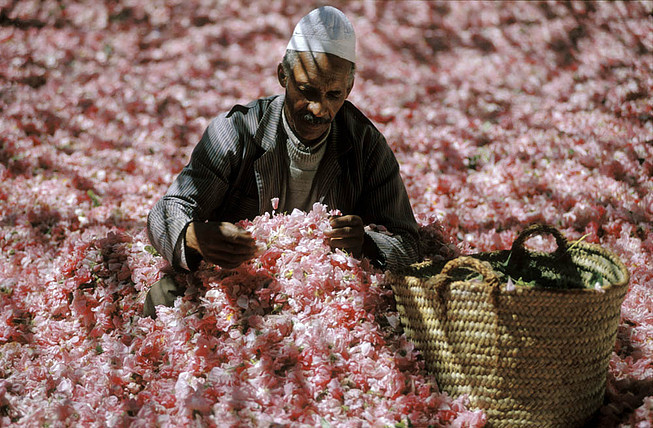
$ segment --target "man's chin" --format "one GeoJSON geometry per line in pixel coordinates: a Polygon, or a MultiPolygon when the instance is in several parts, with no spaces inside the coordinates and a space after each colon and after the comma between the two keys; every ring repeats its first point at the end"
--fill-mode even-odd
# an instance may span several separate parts
{"type": "Polygon", "coordinates": [[[303,124],[301,131],[298,135],[303,143],[309,145],[313,142],[315,142],[320,139],[329,128],[329,125],[317,125],[303,124]]]}

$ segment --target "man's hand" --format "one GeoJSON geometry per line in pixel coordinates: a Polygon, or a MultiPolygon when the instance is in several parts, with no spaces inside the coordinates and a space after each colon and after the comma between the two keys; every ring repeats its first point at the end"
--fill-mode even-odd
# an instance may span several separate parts
{"type": "Polygon", "coordinates": [[[193,222],[188,225],[186,232],[186,246],[196,251],[202,256],[205,261],[215,264],[221,267],[229,269],[237,267],[242,263],[251,259],[256,255],[257,249],[255,240],[250,233],[239,227],[231,223],[225,222],[193,222]]]}
{"type": "Polygon", "coordinates": [[[364,225],[362,220],[359,216],[353,215],[346,215],[344,216],[335,216],[330,219],[332,230],[325,233],[329,239],[329,243],[332,249],[339,248],[348,252],[357,258],[361,258],[364,239],[364,225]]]}

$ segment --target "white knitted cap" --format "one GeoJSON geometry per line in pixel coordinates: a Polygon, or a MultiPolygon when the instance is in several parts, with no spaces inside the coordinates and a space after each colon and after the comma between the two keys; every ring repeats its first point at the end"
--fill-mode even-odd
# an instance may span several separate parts
{"type": "Polygon", "coordinates": [[[354,29],[344,13],[334,7],[328,6],[323,6],[312,11],[301,19],[295,28],[287,47],[288,50],[308,52],[319,52],[332,54],[354,63],[356,58],[355,47],[356,43],[354,29]]]}

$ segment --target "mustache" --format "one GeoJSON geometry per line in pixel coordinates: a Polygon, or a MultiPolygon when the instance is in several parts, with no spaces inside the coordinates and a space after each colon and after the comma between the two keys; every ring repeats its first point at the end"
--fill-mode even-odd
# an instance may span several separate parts
{"type": "Polygon", "coordinates": [[[327,124],[331,122],[332,121],[328,118],[322,117],[318,117],[309,112],[306,112],[300,116],[301,119],[313,125],[318,125],[327,124]]]}

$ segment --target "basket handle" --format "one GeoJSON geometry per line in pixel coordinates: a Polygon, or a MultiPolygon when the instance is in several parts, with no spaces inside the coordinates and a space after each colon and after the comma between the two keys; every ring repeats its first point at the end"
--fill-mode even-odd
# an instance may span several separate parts
{"type": "Polygon", "coordinates": [[[553,253],[557,258],[561,258],[567,254],[568,243],[566,239],[556,227],[543,224],[533,224],[522,231],[515,240],[511,248],[511,255],[510,266],[520,262],[528,255],[528,251],[524,246],[526,240],[535,234],[550,234],[556,239],[557,248],[553,253]]]}
{"type": "Polygon", "coordinates": [[[449,273],[460,268],[466,268],[474,270],[482,275],[486,282],[494,288],[498,287],[501,281],[489,264],[473,257],[466,256],[462,256],[448,262],[443,268],[441,272],[442,275],[449,276],[449,273]]]}

